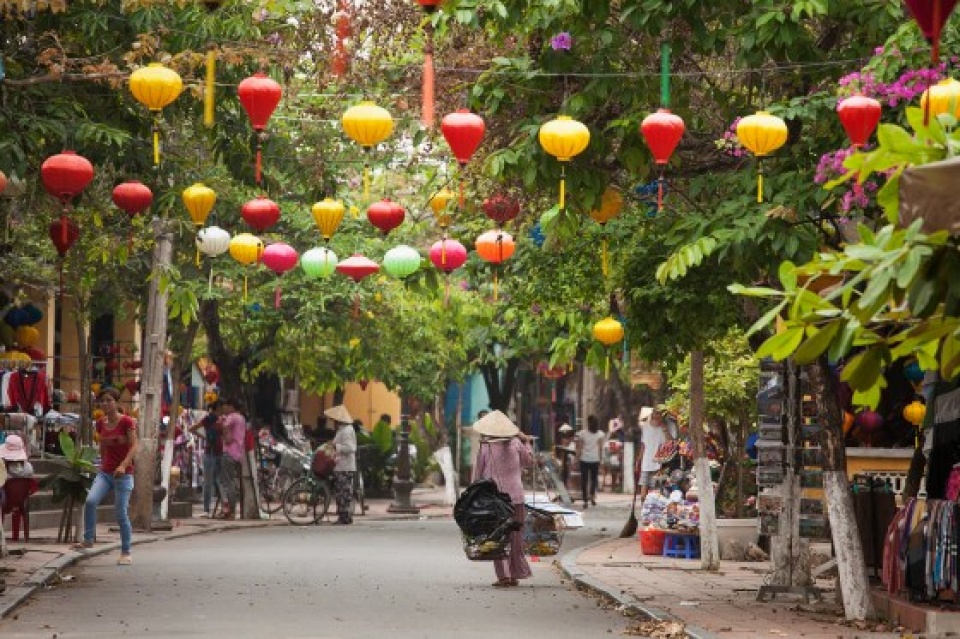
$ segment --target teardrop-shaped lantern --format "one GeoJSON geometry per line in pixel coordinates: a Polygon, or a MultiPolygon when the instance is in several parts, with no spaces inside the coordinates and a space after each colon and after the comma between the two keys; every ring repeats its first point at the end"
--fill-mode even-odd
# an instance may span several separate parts
{"type": "Polygon", "coordinates": [[[245,203],[241,208],[241,215],[245,222],[259,233],[261,233],[278,222],[281,212],[279,205],[271,199],[261,195],[252,200],[245,203]]]}
{"type": "Polygon", "coordinates": [[[328,277],[335,272],[338,261],[336,254],[331,250],[325,247],[315,247],[304,252],[300,259],[300,265],[303,270],[308,276],[320,279],[328,277]]]}
{"type": "Polygon", "coordinates": [[[662,211],[664,174],[665,168],[676,147],[682,138],[685,128],[682,118],[672,113],[668,109],[662,108],[656,112],[647,116],[641,124],[640,131],[646,143],[653,155],[656,164],[659,168],[658,183],[658,201],[657,208],[658,212],[662,211]]]}
{"type": "Polygon", "coordinates": [[[328,198],[325,199],[312,205],[311,211],[314,221],[324,240],[328,242],[337,230],[343,219],[345,214],[345,206],[341,201],[328,198]]]}
{"type": "Polygon", "coordinates": [[[585,150],[589,144],[590,138],[590,133],[586,126],[568,116],[562,115],[540,126],[538,138],[541,145],[547,153],[557,158],[561,163],[561,172],[559,202],[559,206],[561,210],[565,209],[565,164],[585,150]]]}
{"type": "Polygon", "coordinates": [[[262,140],[266,126],[282,97],[282,90],[279,84],[261,71],[245,79],[238,86],[238,97],[251,122],[252,126],[256,133],[255,152],[255,182],[260,185],[262,169],[262,140]]]}
{"type": "MultiPolygon", "coordinates": [[[[611,220],[616,218],[622,210],[624,202],[623,197],[619,190],[611,187],[607,187],[601,196],[601,199],[599,208],[591,210],[588,215],[595,221],[603,227],[611,220]]],[[[604,230],[601,245],[601,262],[602,272],[605,277],[609,274],[607,234],[604,230]]]]}
{"type": "Polygon", "coordinates": [[[462,166],[467,164],[481,143],[485,132],[485,124],[483,118],[465,109],[461,109],[445,116],[441,122],[441,131],[458,163],[462,166]]]}
{"type": "MultiPolygon", "coordinates": [[[[298,262],[298,255],[295,249],[288,245],[282,242],[276,242],[266,247],[263,252],[261,260],[264,265],[279,276],[294,268],[298,262]]],[[[281,292],[281,288],[278,281],[275,289],[274,308],[280,308],[281,292]]]]}
{"type": "Polygon", "coordinates": [[[414,248],[404,245],[399,245],[387,251],[384,256],[382,265],[385,272],[392,277],[399,279],[405,278],[415,273],[419,270],[422,259],[420,253],[414,248]]]}
{"type": "Polygon", "coordinates": [[[160,128],[161,110],[177,99],[183,88],[183,83],[179,74],[160,63],[151,63],[146,67],[138,69],[129,76],[129,87],[135,99],[148,108],[153,114],[153,157],[155,166],[160,164],[160,128]]]}
{"type": "Polygon", "coordinates": [[[441,229],[445,229],[451,223],[451,215],[446,212],[449,203],[456,195],[448,189],[443,188],[432,196],[429,203],[431,210],[432,210],[438,225],[441,229]]]}
{"type": "Polygon", "coordinates": [[[881,105],[877,100],[861,95],[854,95],[840,101],[837,106],[838,116],[849,138],[854,149],[864,146],[877,127],[881,116],[881,105]]]}
{"type": "Polygon", "coordinates": [[[926,38],[932,45],[931,55],[932,67],[939,63],[940,40],[942,29],[955,7],[957,0],[904,0],[907,6],[926,38]]]}
{"type": "Polygon", "coordinates": [[[49,225],[48,230],[49,236],[54,245],[59,256],[63,258],[77,240],[80,232],[78,225],[72,220],[62,217],[53,221],[49,225]]]}
{"type": "Polygon", "coordinates": [[[753,153],[757,160],[758,183],[757,202],[763,202],[763,180],[762,159],[780,148],[786,143],[788,136],[788,129],[783,119],[761,110],[750,116],[744,117],[738,122],[736,130],[738,140],[743,146],[753,153]]]}
{"type": "Polygon", "coordinates": [[[151,206],[153,199],[153,194],[150,188],[138,181],[135,180],[122,183],[116,186],[112,193],[112,199],[116,206],[125,212],[128,216],[133,217],[141,213],[151,206]]]}
{"type": "Polygon", "coordinates": [[[202,227],[216,202],[217,196],[215,191],[201,183],[196,183],[191,186],[186,188],[182,193],[182,199],[195,226],[202,227]]]}
{"type": "Polygon", "coordinates": [[[384,199],[369,206],[367,213],[367,217],[371,224],[377,228],[385,235],[402,224],[405,218],[405,210],[401,205],[388,199],[384,199]]]}
{"type": "Polygon", "coordinates": [[[926,114],[937,116],[948,113],[960,120],[960,82],[952,78],[947,78],[928,88],[921,96],[920,104],[926,114]]]}

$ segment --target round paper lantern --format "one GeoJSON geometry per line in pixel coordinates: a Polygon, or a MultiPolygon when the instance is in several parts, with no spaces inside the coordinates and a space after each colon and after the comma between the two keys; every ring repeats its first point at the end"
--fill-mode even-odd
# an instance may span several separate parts
{"type": "Polygon", "coordinates": [[[913,360],[904,366],[904,373],[909,382],[915,385],[923,381],[924,373],[917,360],[913,360]]]}
{"type": "Polygon", "coordinates": [[[5,191],[8,184],[8,179],[4,172],[0,170],[0,195],[5,191]]]}
{"type": "Polygon", "coordinates": [[[405,210],[401,205],[388,199],[384,199],[369,206],[367,212],[368,220],[386,236],[393,229],[401,225],[405,218],[405,210]]]}
{"type": "MultiPolygon", "coordinates": [[[[295,249],[284,243],[279,242],[268,245],[264,250],[260,260],[264,265],[279,276],[295,267],[298,262],[298,255],[295,249]]],[[[279,309],[280,305],[281,289],[278,283],[275,289],[274,307],[279,309]]]]}
{"type": "Polygon", "coordinates": [[[920,427],[924,420],[926,412],[926,407],[922,401],[914,400],[903,409],[903,416],[906,421],[916,427],[920,427]]]}
{"type": "Polygon", "coordinates": [[[220,227],[215,226],[211,226],[200,230],[197,234],[196,241],[197,248],[200,252],[209,257],[216,257],[224,253],[229,249],[231,239],[229,233],[220,227]]]}
{"type": "Polygon", "coordinates": [[[481,143],[485,130],[485,122],[480,116],[464,109],[445,115],[441,122],[441,131],[461,167],[467,164],[481,143]]]}
{"type": "Polygon", "coordinates": [[[153,194],[149,187],[138,181],[132,180],[120,184],[115,187],[112,193],[112,199],[116,206],[128,214],[132,218],[151,206],[153,199],[153,194]]]}
{"type": "Polygon", "coordinates": [[[159,140],[160,126],[160,113],[162,109],[174,101],[182,93],[183,83],[181,77],[176,72],[160,63],[151,63],[146,67],[138,69],[131,74],[129,80],[129,85],[131,92],[137,101],[144,105],[154,114],[153,133],[154,165],[160,165],[160,144],[159,140]]]}
{"type": "Polygon", "coordinates": [[[308,276],[316,278],[325,278],[330,276],[336,269],[338,259],[335,253],[329,249],[324,247],[315,247],[304,252],[300,259],[300,265],[303,270],[308,276]]]}
{"type": "Polygon", "coordinates": [[[884,422],[883,416],[873,410],[864,410],[857,415],[856,420],[857,423],[864,432],[869,433],[881,427],[884,422]]]}
{"type": "Polygon", "coordinates": [[[607,346],[611,346],[621,341],[624,336],[624,329],[622,324],[617,320],[609,316],[593,324],[593,335],[596,340],[607,346]]]}
{"type": "Polygon", "coordinates": [[[431,210],[432,210],[438,225],[442,230],[448,227],[451,221],[451,215],[445,212],[449,203],[456,195],[448,189],[443,188],[432,196],[429,203],[431,210]]]}
{"type": "MultiPolygon", "coordinates": [[[[586,126],[568,116],[561,115],[540,127],[538,137],[540,143],[546,152],[555,157],[562,163],[566,163],[586,149],[590,140],[590,133],[586,126]]],[[[565,165],[561,163],[561,173],[559,203],[560,210],[565,208],[565,165]]]]}
{"type": "Polygon", "coordinates": [[[485,199],[482,204],[482,208],[486,216],[501,226],[516,218],[519,214],[520,210],[520,203],[514,198],[506,194],[498,193],[485,199]]]}
{"type": "Polygon", "coordinates": [[[16,329],[15,334],[16,341],[19,346],[23,348],[30,348],[36,345],[39,340],[40,335],[38,330],[32,326],[21,326],[16,329]]]}
{"type": "Polygon", "coordinates": [[[258,133],[256,137],[255,158],[255,182],[260,185],[262,168],[262,157],[261,144],[264,130],[269,119],[279,103],[282,96],[282,89],[278,83],[263,73],[259,72],[245,79],[238,86],[238,94],[240,101],[250,120],[253,128],[258,133]]]}
{"type": "Polygon", "coordinates": [[[611,220],[617,217],[622,210],[624,202],[622,194],[617,190],[608,186],[601,196],[600,207],[589,212],[589,216],[599,224],[604,225],[611,220]]]}
{"type": "Polygon", "coordinates": [[[254,199],[245,203],[241,209],[241,215],[245,222],[258,232],[261,233],[278,222],[281,214],[280,208],[273,200],[261,195],[254,199]]]}
{"type": "Polygon", "coordinates": [[[421,256],[417,250],[411,247],[404,245],[400,245],[388,250],[384,256],[383,261],[383,267],[387,274],[394,278],[401,279],[405,278],[413,274],[420,268],[421,262],[421,256]]]}
{"type": "MultiPolygon", "coordinates": [[[[252,265],[257,263],[262,256],[264,249],[264,243],[257,237],[248,233],[241,233],[231,239],[228,249],[231,256],[238,262],[244,265],[252,265]]],[[[248,287],[247,274],[244,274],[243,299],[246,300],[248,287]]]]}
{"type": "Polygon", "coordinates": [[[64,206],[71,200],[77,196],[87,187],[94,177],[94,170],[92,164],[85,158],[72,151],[67,150],[46,159],[41,166],[41,180],[45,190],[51,195],[59,199],[64,206]]]}
{"type": "Polygon", "coordinates": [[[324,240],[328,242],[340,225],[345,215],[345,206],[341,201],[328,198],[314,204],[311,209],[312,216],[324,240]]]}
{"type": "Polygon", "coordinates": [[[491,230],[480,235],[475,242],[476,249],[480,257],[486,261],[495,264],[499,264],[508,259],[515,253],[515,243],[511,235],[499,230],[491,230]]]}
{"type": "Polygon", "coordinates": [[[21,308],[25,324],[30,325],[39,323],[43,318],[43,312],[32,303],[28,303],[21,308]]]}
{"type": "Polygon", "coordinates": [[[758,191],[757,202],[763,202],[763,176],[761,159],[781,148],[786,143],[788,135],[788,130],[785,121],[769,113],[761,110],[750,116],[746,116],[738,122],[736,131],[739,142],[758,158],[758,191]]]}
{"type": "Polygon", "coordinates": [[[358,283],[367,277],[379,271],[379,265],[366,257],[359,253],[355,253],[350,257],[338,263],[336,267],[337,271],[358,283]]]}
{"type": "Polygon", "coordinates": [[[191,186],[186,188],[182,193],[182,199],[184,204],[188,211],[190,216],[196,227],[200,227],[204,224],[216,201],[217,196],[215,191],[201,183],[196,183],[191,186]]]}
{"type": "Polygon", "coordinates": [[[949,113],[956,118],[960,118],[960,82],[952,78],[947,78],[930,87],[921,95],[920,104],[926,114],[939,115],[949,113]]]}
{"type": "Polygon", "coordinates": [[[837,106],[838,116],[850,140],[853,148],[857,149],[865,145],[877,126],[881,117],[881,105],[877,100],[861,95],[854,95],[840,101],[837,106]]]}
{"type": "Polygon", "coordinates": [[[345,133],[353,140],[366,149],[372,147],[386,139],[392,133],[394,124],[390,113],[385,109],[369,101],[365,101],[350,108],[343,114],[341,122],[345,133]]]}
{"type": "Polygon", "coordinates": [[[443,0],[416,0],[417,2],[426,13],[433,13],[442,4],[443,0]]]}
{"type": "Polygon", "coordinates": [[[445,238],[432,245],[429,254],[429,258],[434,265],[440,270],[448,274],[459,268],[466,262],[467,256],[467,251],[461,243],[453,239],[445,238]]]}
{"type": "Polygon", "coordinates": [[[46,355],[44,351],[40,349],[33,347],[24,347],[23,350],[27,360],[35,362],[41,362],[46,359],[46,355]]]}
{"type": "Polygon", "coordinates": [[[29,323],[24,312],[21,308],[16,307],[9,310],[4,316],[4,324],[14,329],[20,326],[28,325],[29,323]]]}

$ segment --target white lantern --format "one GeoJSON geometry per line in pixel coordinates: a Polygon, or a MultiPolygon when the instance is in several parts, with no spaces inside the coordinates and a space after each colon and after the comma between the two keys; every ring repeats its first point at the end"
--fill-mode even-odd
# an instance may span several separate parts
{"type": "Polygon", "coordinates": [[[198,250],[208,257],[215,257],[220,255],[228,250],[231,238],[228,232],[216,226],[211,226],[202,229],[197,233],[196,242],[198,250]]]}

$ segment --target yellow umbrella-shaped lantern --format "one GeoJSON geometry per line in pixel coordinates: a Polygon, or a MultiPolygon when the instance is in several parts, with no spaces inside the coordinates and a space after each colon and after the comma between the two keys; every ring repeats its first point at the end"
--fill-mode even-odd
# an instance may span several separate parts
{"type": "Polygon", "coordinates": [[[541,126],[539,132],[539,142],[546,152],[555,157],[561,162],[561,175],[559,197],[559,207],[562,211],[565,207],[565,164],[586,149],[590,140],[590,133],[586,126],[568,116],[561,115],[541,126]]]}
{"type": "Polygon", "coordinates": [[[341,201],[328,198],[314,204],[311,209],[312,216],[324,240],[328,242],[337,230],[343,219],[345,214],[345,206],[341,201]]]}
{"type": "Polygon", "coordinates": [[[451,221],[451,215],[445,211],[450,201],[456,197],[455,193],[445,187],[431,197],[429,204],[439,227],[444,230],[448,227],[451,221]]]}
{"type": "MultiPolygon", "coordinates": [[[[589,212],[591,218],[603,227],[605,227],[606,223],[618,216],[622,210],[624,201],[621,192],[609,186],[604,192],[601,197],[600,207],[589,212]]],[[[606,233],[602,239],[601,259],[602,271],[605,278],[608,274],[608,265],[607,244],[606,233]]]]}
{"type": "MultiPolygon", "coordinates": [[[[392,117],[387,110],[369,101],[365,101],[350,108],[343,114],[341,122],[344,130],[347,135],[364,149],[365,153],[369,154],[370,149],[384,140],[392,133],[394,125],[392,117]]],[[[365,159],[363,179],[364,185],[364,199],[369,200],[369,159],[365,159]]]]}
{"type": "Polygon", "coordinates": [[[784,145],[788,136],[787,126],[783,119],[761,110],[753,115],[742,118],[737,125],[736,131],[739,142],[746,148],[753,153],[757,160],[758,184],[757,203],[763,202],[763,182],[762,159],[784,145]]]}
{"type": "Polygon", "coordinates": [[[146,106],[153,114],[153,157],[155,166],[160,164],[160,126],[161,110],[175,100],[180,94],[183,88],[183,83],[179,74],[160,63],[151,63],[146,67],[138,69],[131,74],[129,80],[129,87],[135,99],[146,106]]]}
{"type": "Polygon", "coordinates": [[[915,447],[920,448],[919,435],[920,429],[926,414],[926,407],[924,403],[919,400],[915,400],[904,408],[902,413],[905,420],[913,425],[915,429],[915,447]]]}
{"type": "MultiPolygon", "coordinates": [[[[605,346],[609,347],[620,342],[624,336],[624,329],[622,324],[617,320],[609,316],[593,324],[593,334],[594,338],[605,346]]],[[[608,351],[605,361],[605,378],[609,376],[609,362],[610,356],[608,351]]]]}
{"type": "Polygon", "coordinates": [[[947,78],[928,88],[921,96],[920,104],[924,111],[926,118],[930,115],[937,116],[948,113],[960,119],[960,82],[951,78],[947,78]]]}
{"type": "MultiPolygon", "coordinates": [[[[244,265],[252,265],[259,262],[264,251],[264,245],[261,239],[249,233],[242,233],[237,235],[230,241],[229,248],[229,252],[232,258],[244,265]]],[[[244,274],[243,298],[245,302],[247,298],[247,275],[244,274]]]]}
{"type": "MultiPolygon", "coordinates": [[[[182,199],[198,232],[203,226],[216,201],[217,196],[214,190],[201,183],[196,183],[182,191],[182,199]]],[[[200,266],[200,252],[198,243],[196,255],[196,265],[200,266]]]]}

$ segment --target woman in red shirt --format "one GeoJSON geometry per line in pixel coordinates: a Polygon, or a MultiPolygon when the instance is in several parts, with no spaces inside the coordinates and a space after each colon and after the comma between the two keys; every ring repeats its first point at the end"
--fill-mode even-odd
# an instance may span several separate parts
{"type": "Polygon", "coordinates": [[[115,493],[115,510],[121,538],[121,555],[118,561],[119,565],[130,565],[132,561],[131,549],[132,529],[128,514],[129,501],[134,487],[133,462],[138,445],[136,424],[132,418],[119,412],[119,392],[113,388],[106,388],[98,394],[97,399],[104,414],[96,423],[96,430],[99,440],[101,463],[100,469],[88,493],[84,509],[84,539],[74,546],[79,549],[91,548],[94,541],[98,506],[112,489],[115,493]]]}

